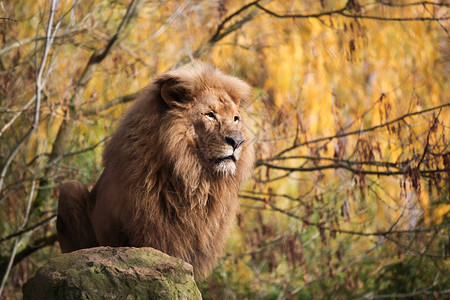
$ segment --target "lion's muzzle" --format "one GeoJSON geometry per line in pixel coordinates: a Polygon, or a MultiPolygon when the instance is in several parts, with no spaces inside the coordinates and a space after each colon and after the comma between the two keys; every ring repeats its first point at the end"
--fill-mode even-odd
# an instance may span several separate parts
{"type": "Polygon", "coordinates": [[[232,146],[234,150],[238,148],[242,145],[245,140],[241,131],[233,130],[235,131],[230,131],[225,138],[225,140],[228,145],[232,146]]]}

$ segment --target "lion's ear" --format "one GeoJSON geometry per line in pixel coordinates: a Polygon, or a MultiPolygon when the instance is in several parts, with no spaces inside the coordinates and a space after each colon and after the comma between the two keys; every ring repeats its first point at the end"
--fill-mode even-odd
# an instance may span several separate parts
{"type": "Polygon", "coordinates": [[[181,105],[189,101],[190,97],[189,93],[186,87],[179,81],[175,79],[169,79],[162,82],[161,89],[160,93],[162,98],[166,104],[170,107],[177,106],[181,105]]]}

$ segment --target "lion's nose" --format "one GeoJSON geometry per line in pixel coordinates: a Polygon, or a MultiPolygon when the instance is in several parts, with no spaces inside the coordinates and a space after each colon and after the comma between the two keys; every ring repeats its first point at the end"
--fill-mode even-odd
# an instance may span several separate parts
{"type": "Polygon", "coordinates": [[[245,140],[241,132],[239,131],[231,131],[233,132],[229,132],[227,136],[225,138],[226,143],[233,147],[233,149],[235,149],[241,146],[245,140]]]}

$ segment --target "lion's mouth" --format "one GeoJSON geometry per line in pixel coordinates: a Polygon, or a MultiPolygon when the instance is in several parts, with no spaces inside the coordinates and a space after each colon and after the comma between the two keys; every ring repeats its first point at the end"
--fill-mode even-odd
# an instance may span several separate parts
{"type": "Polygon", "coordinates": [[[219,164],[226,161],[230,160],[234,162],[235,164],[236,162],[237,161],[235,156],[233,155],[228,156],[219,158],[216,158],[214,161],[215,164],[219,164]]]}

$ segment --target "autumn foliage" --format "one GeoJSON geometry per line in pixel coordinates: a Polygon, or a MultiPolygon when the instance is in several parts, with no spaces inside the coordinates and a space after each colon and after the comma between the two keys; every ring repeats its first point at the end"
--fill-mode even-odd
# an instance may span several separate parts
{"type": "Polygon", "coordinates": [[[199,284],[205,299],[259,298],[263,299],[306,298],[444,298],[449,296],[450,212],[449,192],[450,184],[449,5],[446,1],[379,0],[267,1],[206,0],[154,1],[17,1],[0,2],[0,296],[6,298],[20,298],[20,285],[51,257],[59,254],[56,242],[55,221],[58,187],[69,179],[77,179],[90,187],[102,172],[101,155],[105,143],[119,123],[120,117],[142,88],[164,71],[199,59],[216,65],[225,72],[243,78],[253,87],[254,93],[245,110],[248,128],[252,132],[257,158],[253,175],[240,192],[241,206],[225,255],[211,276],[199,284]]]}

